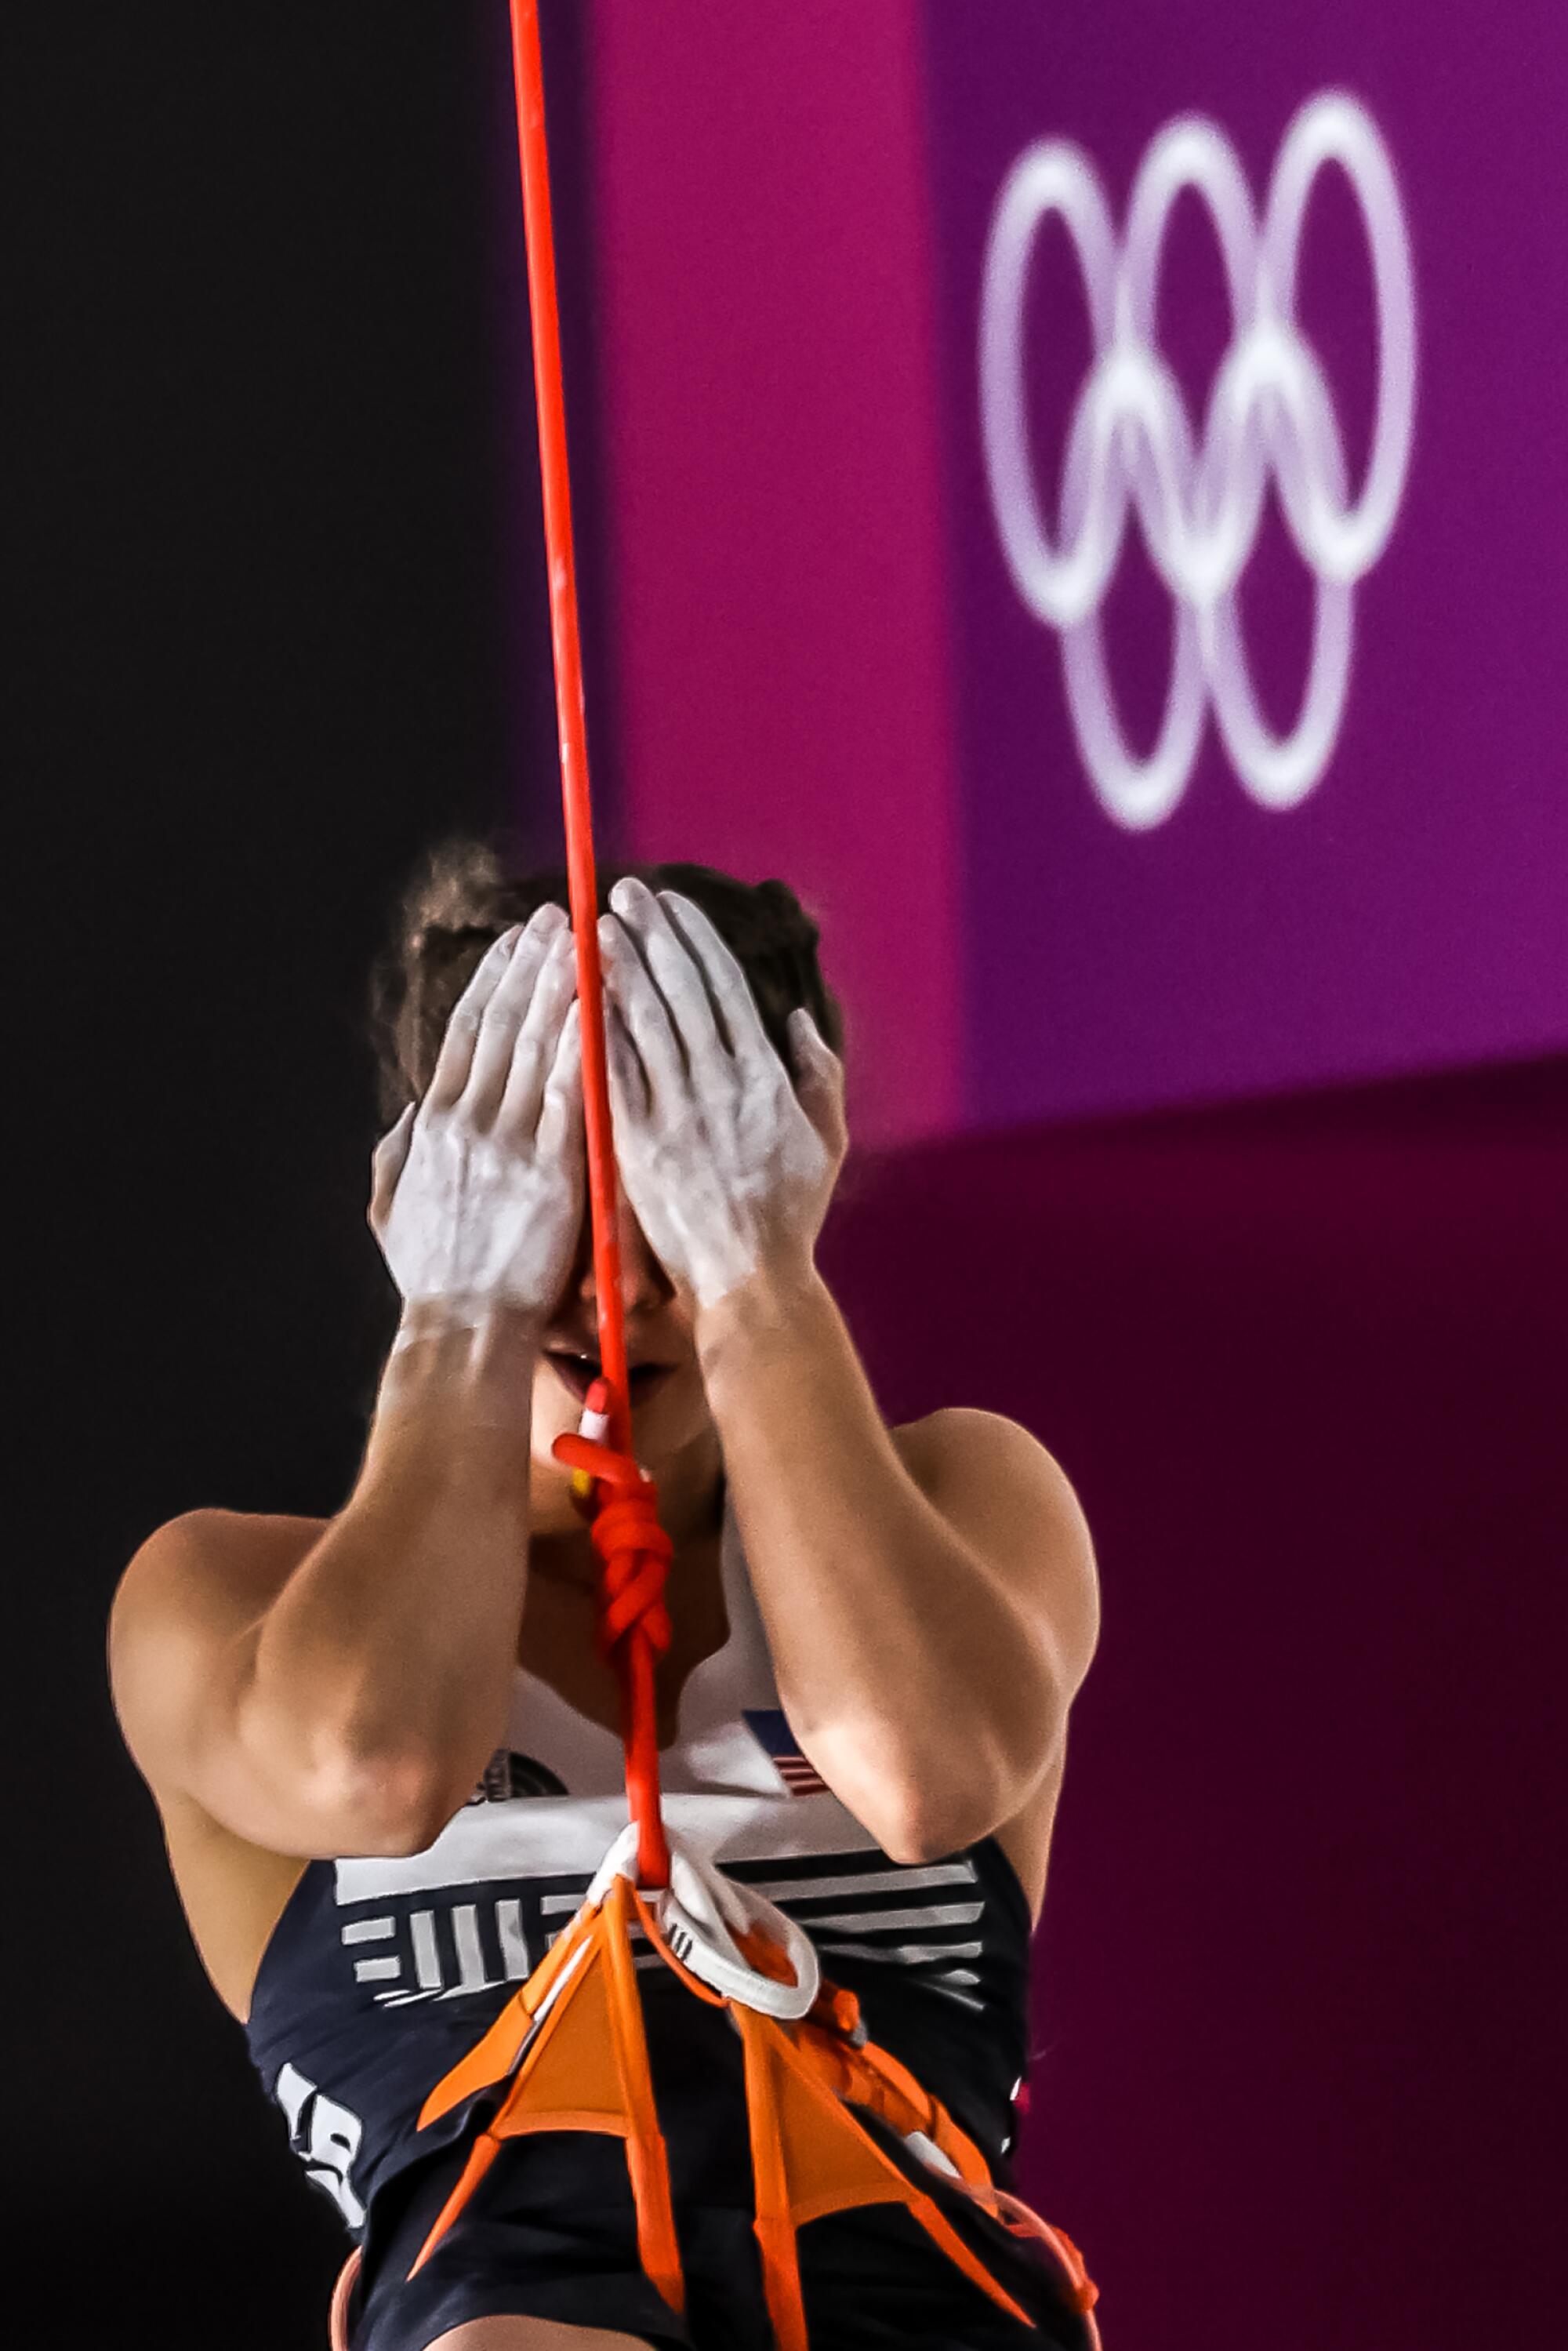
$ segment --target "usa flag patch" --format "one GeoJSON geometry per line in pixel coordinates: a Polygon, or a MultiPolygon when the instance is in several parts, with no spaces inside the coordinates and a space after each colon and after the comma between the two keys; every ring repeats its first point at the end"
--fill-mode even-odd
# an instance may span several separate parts
{"type": "Polygon", "coordinates": [[[791,1795],[807,1795],[827,1792],[826,1783],[801,1752],[782,1709],[745,1708],[743,1714],[747,1726],[776,1767],[791,1795]]]}

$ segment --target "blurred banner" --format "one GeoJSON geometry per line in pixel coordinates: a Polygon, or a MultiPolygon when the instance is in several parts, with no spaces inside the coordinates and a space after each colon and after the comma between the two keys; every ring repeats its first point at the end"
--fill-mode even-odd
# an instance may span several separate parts
{"type": "Polygon", "coordinates": [[[727,14],[595,0],[593,59],[605,475],[620,743],[632,850],[784,873],[821,909],[851,1018],[853,1110],[862,1136],[888,1141],[1527,1054],[1568,1044],[1563,530],[1568,329],[1560,17],[1447,0],[1414,16],[1335,5],[1292,18],[1219,0],[1199,13],[1115,0],[1088,17],[1033,0],[869,0],[727,14]]]}

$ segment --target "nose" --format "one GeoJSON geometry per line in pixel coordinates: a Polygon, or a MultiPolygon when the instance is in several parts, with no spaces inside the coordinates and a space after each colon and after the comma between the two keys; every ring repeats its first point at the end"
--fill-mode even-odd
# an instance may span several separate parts
{"type": "MultiPolygon", "coordinates": [[[[621,1196],[617,1227],[622,1310],[627,1319],[653,1312],[674,1295],[673,1286],[651,1247],[626,1198],[621,1196]]],[[[569,1294],[580,1299],[592,1312],[597,1312],[597,1281],[593,1258],[591,1219],[585,1211],[569,1294]]]]}

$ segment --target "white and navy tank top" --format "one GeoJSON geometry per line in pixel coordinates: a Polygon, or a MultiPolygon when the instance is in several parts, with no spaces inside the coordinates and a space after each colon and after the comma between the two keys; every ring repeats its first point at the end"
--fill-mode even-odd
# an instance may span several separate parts
{"type": "MultiPolygon", "coordinates": [[[[422,2133],[416,2120],[426,2094],[478,2038],[569,1921],[626,1817],[622,1741],[521,1667],[516,1676],[507,1734],[471,1797],[423,1853],[309,1862],[264,1951],[246,2032],[253,2059],[311,2179],[332,2197],[357,2240],[376,2191],[405,2166],[467,2128],[474,2103],[422,2133]]],[[[1027,2067],[1030,1914],[1018,1877],[993,1838],[937,1862],[894,1864],[820,1779],[796,1744],[780,1707],[765,1635],[732,1515],[727,1509],[720,1553],[728,1637],[691,1672],[681,1695],[677,1740],[661,1756],[666,1821],[734,1877],[755,1886],[802,1924],[821,1954],[825,1975],[859,1995],[869,2032],[937,2095],[998,2166],[1011,2143],[1013,2101],[1027,2067]]],[[[644,1991],[702,2011],[650,1952],[643,1954],[644,1991]]]]}

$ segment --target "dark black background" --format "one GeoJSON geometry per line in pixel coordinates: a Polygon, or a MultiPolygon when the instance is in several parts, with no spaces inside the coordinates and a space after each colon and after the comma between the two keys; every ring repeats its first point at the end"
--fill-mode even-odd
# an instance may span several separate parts
{"type": "MultiPolygon", "coordinates": [[[[559,838],[506,0],[329,0],[57,6],[25,0],[0,35],[6,168],[5,425],[6,927],[10,957],[12,1512],[5,1605],[13,1800],[7,1807],[6,2332],[41,2292],[17,2342],[259,2347],[319,2343],[341,2224],[308,2189],[186,1938],[152,1807],[117,1739],[102,1662],[105,1614],[124,1562],[157,1522],[196,1504],[331,1511],[353,1476],[390,1299],[361,1217],[375,1114],[362,1013],[365,971],[412,859],[434,833],[507,819],[541,852],[559,838]]],[[[565,298],[581,291],[578,26],[564,0],[545,22],[565,298]]],[[[575,410],[591,393],[584,303],[566,319],[575,410]]]]}

